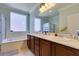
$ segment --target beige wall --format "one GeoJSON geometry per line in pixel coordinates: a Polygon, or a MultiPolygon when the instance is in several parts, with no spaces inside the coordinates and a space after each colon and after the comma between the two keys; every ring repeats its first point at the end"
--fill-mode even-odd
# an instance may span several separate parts
{"type": "MultiPolygon", "coordinates": [[[[65,26],[69,27],[69,25],[66,25],[70,23],[67,21],[71,19],[68,19],[68,16],[75,14],[79,14],[79,4],[72,4],[69,6],[67,6],[59,10],[59,14],[60,12],[59,17],[59,29],[63,28],[65,26]]],[[[68,33],[70,31],[68,30],[67,30],[62,33],[68,33]]],[[[73,22],[72,19],[71,22],[73,22]]],[[[73,23],[72,27],[73,25],[74,25],[73,23]]],[[[75,20],[75,19],[74,18],[74,20],[75,20]]],[[[72,29],[73,29],[74,28],[72,28],[72,29]]]]}
{"type": "Polygon", "coordinates": [[[77,14],[70,15],[66,18],[69,18],[67,19],[68,25],[67,23],[68,29],[68,33],[72,34],[76,34],[77,31],[79,31],[79,13],[77,14]]]}

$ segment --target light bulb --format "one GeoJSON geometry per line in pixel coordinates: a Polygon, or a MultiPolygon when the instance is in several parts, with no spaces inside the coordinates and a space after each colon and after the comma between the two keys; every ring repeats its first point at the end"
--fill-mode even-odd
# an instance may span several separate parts
{"type": "Polygon", "coordinates": [[[41,7],[40,9],[40,13],[42,13],[43,12],[41,7]]]}
{"type": "Polygon", "coordinates": [[[42,10],[45,10],[45,6],[42,6],[42,10]]]}
{"type": "Polygon", "coordinates": [[[42,13],[53,7],[55,4],[56,3],[45,3],[45,5],[42,5],[40,9],[41,14],[42,13]]]}
{"type": "Polygon", "coordinates": [[[45,3],[45,7],[48,7],[48,3],[45,3]]]}

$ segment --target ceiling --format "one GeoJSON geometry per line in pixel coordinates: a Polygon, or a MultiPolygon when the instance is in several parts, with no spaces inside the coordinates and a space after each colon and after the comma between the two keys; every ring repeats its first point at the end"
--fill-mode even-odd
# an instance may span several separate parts
{"type": "MultiPolygon", "coordinates": [[[[35,10],[40,4],[40,3],[2,3],[2,4],[0,3],[0,7],[2,5],[3,6],[3,4],[5,5],[5,7],[9,7],[18,9],[23,11],[31,13],[33,10],[37,11],[35,10]]],[[[41,16],[47,16],[54,15],[58,14],[58,10],[62,8],[71,4],[72,3],[56,3],[56,5],[49,10],[44,13],[38,15],[41,16]]],[[[38,9],[37,8],[37,10],[38,10],[38,9]]]]}
{"type": "Polygon", "coordinates": [[[54,6],[49,10],[41,14],[38,15],[41,16],[51,16],[52,15],[53,16],[58,14],[59,13],[58,10],[67,6],[71,5],[71,3],[56,3],[56,5],[54,6]]]}
{"type": "Polygon", "coordinates": [[[27,12],[32,12],[32,10],[33,10],[40,4],[38,3],[5,3],[5,5],[9,7],[14,8],[27,12]]]}

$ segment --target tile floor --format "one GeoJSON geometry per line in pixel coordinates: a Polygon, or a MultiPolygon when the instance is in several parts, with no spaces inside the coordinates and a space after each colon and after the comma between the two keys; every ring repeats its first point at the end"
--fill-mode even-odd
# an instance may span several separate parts
{"type": "Polygon", "coordinates": [[[34,55],[31,51],[27,50],[29,51],[18,53],[20,54],[13,55],[16,56],[34,56],[34,55]]]}
{"type": "Polygon", "coordinates": [[[34,56],[34,54],[27,48],[29,47],[22,49],[21,49],[19,53],[13,56],[34,56]]]}

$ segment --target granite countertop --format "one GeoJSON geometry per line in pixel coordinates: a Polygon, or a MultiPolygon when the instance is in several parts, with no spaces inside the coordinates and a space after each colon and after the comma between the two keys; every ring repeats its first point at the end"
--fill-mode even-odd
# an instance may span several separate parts
{"type": "Polygon", "coordinates": [[[49,41],[54,42],[67,46],[77,49],[79,49],[79,40],[77,39],[70,38],[62,37],[58,37],[60,36],[56,37],[53,35],[49,35],[39,34],[33,33],[29,33],[29,35],[35,36],[49,41]]]}

